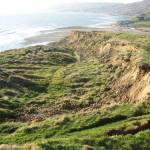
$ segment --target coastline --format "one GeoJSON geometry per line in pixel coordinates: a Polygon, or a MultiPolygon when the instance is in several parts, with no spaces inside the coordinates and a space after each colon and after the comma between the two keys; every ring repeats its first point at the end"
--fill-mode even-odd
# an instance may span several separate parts
{"type": "Polygon", "coordinates": [[[90,32],[94,31],[115,32],[129,32],[141,34],[146,34],[150,35],[150,32],[146,32],[138,30],[134,28],[125,26],[122,26],[117,23],[112,25],[97,27],[86,27],[78,26],[62,28],[58,28],[53,30],[44,30],[39,33],[39,35],[37,35],[27,38],[25,38],[23,44],[25,47],[39,45],[46,45],[53,42],[57,42],[59,41],[70,34],[71,32],[78,31],[83,31],[90,32]]]}
{"type": "Polygon", "coordinates": [[[71,32],[78,31],[84,31],[88,32],[97,31],[113,31],[115,32],[120,30],[121,33],[121,29],[116,28],[116,25],[107,25],[109,26],[93,27],[86,27],[78,26],[62,28],[58,28],[53,30],[45,30],[40,32],[39,35],[37,35],[27,38],[24,39],[25,42],[23,44],[26,46],[31,46],[40,44],[45,45],[52,42],[57,42],[59,41],[70,34],[71,32]]]}

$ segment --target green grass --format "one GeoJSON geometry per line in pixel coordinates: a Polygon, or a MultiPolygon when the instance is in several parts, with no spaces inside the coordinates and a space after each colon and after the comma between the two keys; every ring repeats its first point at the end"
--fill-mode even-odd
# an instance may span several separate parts
{"type": "Polygon", "coordinates": [[[142,66],[144,66],[148,68],[150,68],[150,46],[146,46],[145,45],[144,50],[142,53],[142,58],[141,62],[142,66]]]}
{"type": "MultiPolygon", "coordinates": [[[[91,113],[85,116],[79,115],[69,115],[67,120],[62,124],[57,122],[61,120],[64,121],[64,117],[59,115],[52,118],[49,118],[39,123],[35,123],[30,125],[17,122],[17,123],[13,122],[10,124],[4,123],[0,125],[1,131],[0,143],[11,144],[21,144],[28,143],[31,141],[34,143],[39,143],[40,139],[47,141],[53,142],[54,138],[60,145],[62,144],[60,140],[60,139],[63,140],[64,146],[67,141],[67,145],[65,146],[66,150],[69,145],[70,138],[74,141],[79,140],[78,143],[81,147],[85,144],[90,144],[87,142],[92,142],[94,143],[90,146],[99,146],[96,143],[99,136],[99,139],[103,139],[103,137],[105,137],[110,140],[104,142],[104,143],[111,142],[111,138],[107,136],[106,137],[106,132],[110,130],[110,129],[119,128],[126,127],[124,128],[129,128],[134,127],[134,122],[143,122],[143,121],[148,119],[149,115],[143,115],[149,113],[150,113],[150,112],[144,112],[148,107],[146,108],[142,107],[144,109],[143,113],[138,115],[137,111],[137,107],[126,105],[121,105],[123,106],[117,106],[101,111],[96,111],[95,113],[91,112],[91,113]],[[92,141],[88,141],[87,134],[90,140],[92,140],[92,141]],[[86,141],[84,143],[80,142],[82,141],[86,141]],[[80,137],[79,139],[77,138],[80,137]],[[66,141],[64,140],[67,139],[66,141]]],[[[134,135],[135,138],[138,135],[134,135]]],[[[140,109],[141,107],[142,106],[138,106],[140,109]]],[[[113,142],[112,145],[110,146],[113,146],[113,142]]],[[[115,138],[118,139],[118,137],[115,138]]],[[[52,146],[51,143],[50,146],[52,146]]],[[[55,148],[55,143],[54,146],[55,148]]]]}
{"type": "Polygon", "coordinates": [[[0,65],[2,69],[0,73],[0,82],[4,84],[0,89],[0,144],[17,145],[23,149],[29,150],[33,145],[33,149],[56,150],[90,150],[88,149],[98,150],[119,149],[124,150],[129,149],[133,150],[138,148],[141,150],[149,149],[150,130],[143,130],[134,135],[124,135],[108,136],[107,132],[113,129],[131,129],[149,120],[150,114],[149,103],[149,99],[140,104],[136,105],[132,103],[122,103],[116,104],[115,98],[117,97],[116,93],[111,89],[115,81],[127,71],[127,68],[130,63],[125,61],[126,58],[131,59],[133,58],[138,59],[137,66],[141,64],[149,65],[149,48],[150,36],[127,33],[90,32],[77,32],[76,38],[72,42],[67,38],[59,43],[54,44],[50,47],[40,46],[32,47],[25,49],[13,50],[0,53],[0,65]],[[100,46],[105,46],[108,42],[111,46],[110,48],[114,53],[109,53],[105,59],[99,55],[100,46]],[[133,47],[137,50],[132,50],[133,47]]]}
{"type": "MultiPolygon", "coordinates": [[[[138,28],[142,27],[146,27],[150,28],[150,21],[148,20],[144,20],[143,18],[139,18],[138,16],[136,17],[135,17],[132,19],[132,23],[134,27],[138,28]]],[[[146,16],[144,17],[149,17],[150,15],[150,13],[146,13],[148,14],[144,14],[143,17],[146,16]]]]}

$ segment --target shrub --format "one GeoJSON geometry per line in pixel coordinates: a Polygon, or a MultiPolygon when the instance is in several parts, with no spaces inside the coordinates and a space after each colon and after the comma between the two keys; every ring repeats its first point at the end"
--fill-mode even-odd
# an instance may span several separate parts
{"type": "Polygon", "coordinates": [[[150,46],[145,47],[147,46],[145,46],[143,51],[142,54],[142,59],[140,65],[140,66],[143,70],[148,71],[150,70],[150,46]]]}

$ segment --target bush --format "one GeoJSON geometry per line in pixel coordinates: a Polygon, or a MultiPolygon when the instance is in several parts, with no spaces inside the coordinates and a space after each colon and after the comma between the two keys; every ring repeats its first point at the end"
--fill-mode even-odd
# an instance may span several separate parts
{"type": "Polygon", "coordinates": [[[150,47],[148,46],[146,47],[144,47],[144,49],[142,53],[142,59],[140,65],[141,69],[142,69],[146,71],[150,71],[150,47]]]}

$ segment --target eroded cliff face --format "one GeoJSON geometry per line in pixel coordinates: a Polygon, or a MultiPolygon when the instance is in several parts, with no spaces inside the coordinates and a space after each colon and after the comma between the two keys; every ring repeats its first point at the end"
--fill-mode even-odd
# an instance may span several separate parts
{"type": "Polygon", "coordinates": [[[141,56],[140,57],[141,49],[136,47],[135,45],[130,43],[126,41],[118,40],[111,40],[106,42],[108,42],[108,43],[103,45],[100,49],[99,53],[100,57],[100,59],[107,59],[107,63],[118,66],[123,70],[120,74],[115,81],[112,82],[111,87],[113,91],[116,96],[115,101],[120,102],[131,102],[138,103],[148,99],[149,98],[150,88],[150,72],[148,71],[143,70],[140,66],[141,56]]]}
{"type": "MultiPolygon", "coordinates": [[[[128,40],[128,38],[119,38],[121,37],[121,33],[116,34],[112,36],[111,34],[105,34],[102,32],[73,32],[66,40],[61,42],[63,46],[68,46],[71,48],[76,49],[77,53],[81,56],[81,61],[88,58],[93,57],[98,60],[102,64],[106,66],[106,65],[110,66],[108,70],[112,68],[116,68],[118,69],[114,70],[114,75],[112,81],[108,83],[110,83],[109,91],[106,92],[108,96],[104,97],[103,101],[110,104],[114,102],[121,103],[139,103],[144,101],[148,99],[149,98],[150,90],[150,70],[145,70],[145,69],[141,67],[142,53],[143,49],[139,46],[138,45],[140,41],[136,40],[139,41],[137,43],[133,40],[128,40]]],[[[149,41],[147,44],[150,45],[149,41]]],[[[133,37],[136,38],[138,37],[133,37]]]]}

